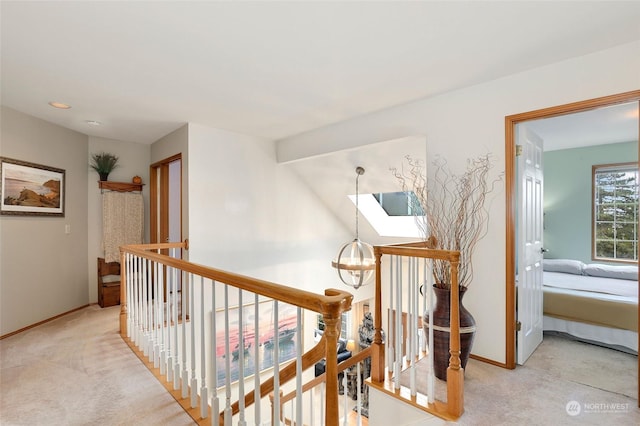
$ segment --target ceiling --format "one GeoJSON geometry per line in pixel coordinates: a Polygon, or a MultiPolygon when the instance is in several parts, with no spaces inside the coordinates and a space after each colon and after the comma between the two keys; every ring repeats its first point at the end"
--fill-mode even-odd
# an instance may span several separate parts
{"type": "Polygon", "coordinates": [[[545,151],[549,151],[613,143],[638,141],[639,121],[639,113],[638,102],[627,103],[609,106],[587,111],[549,118],[529,121],[525,124],[543,139],[545,151]]]}
{"type": "Polygon", "coordinates": [[[149,144],[188,122],[276,140],[395,105],[442,93],[640,39],[640,2],[525,2],[437,1],[413,2],[392,1],[374,2],[114,2],[49,2],[1,1],[1,104],[91,136],[149,144]],[[72,105],[68,110],[55,109],[47,104],[52,100],[72,105]]]}

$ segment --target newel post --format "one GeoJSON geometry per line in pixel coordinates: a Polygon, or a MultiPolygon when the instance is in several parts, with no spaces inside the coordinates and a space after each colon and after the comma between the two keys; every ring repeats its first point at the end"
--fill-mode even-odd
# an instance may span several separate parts
{"type": "Polygon", "coordinates": [[[464,371],[461,366],[460,357],[460,340],[459,317],[459,288],[458,277],[459,255],[450,262],[451,273],[450,322],[450,356],[449,365],[447,369],[447,404],[449,413],[457,417],[461,416],[464,410],[464,371]]]}
{"type": "Polygon", "coordinates": [[[121,274],[120,281],[120,324],[120,334],[122,338],[126,338],[128,334],[127,323],[127,306],[126,291],[127,287],[126,264],[125,260],[126,258],[126,254],[122,248],[120,248],[120,270],[121,274]]]}
{"type": "Polygon", "coordinates": [[[385,382],[384,374],[385,370],[385,345],[382,336],[382,300],[381,263],[382,253],[380,247],[374,246],[374,254],[376,259],[375,280],[374,323],[375,332],[371,348],[371,380],[374,382],[385,382]]]}
{"type": "Polygon", "coordinates": [[[326,338],[325,355],[326,364],[325,369],[326,385],[325,418],[325,425],[338,426],[339,420],[338,376],[337,361],[337,346],[341,325],[341,314],[326,314],[325,312],[324,317],[325,329],[323,335],[326,338]]]}

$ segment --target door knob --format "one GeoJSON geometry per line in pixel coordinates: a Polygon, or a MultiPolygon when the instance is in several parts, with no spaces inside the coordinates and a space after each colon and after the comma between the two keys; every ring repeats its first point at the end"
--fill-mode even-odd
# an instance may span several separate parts
{"type": "Polygon", "coordinates": [[[540,251],[542,254],[543,254],[549,251],[549,250],[545,248],[541,248],[540,251]]]}

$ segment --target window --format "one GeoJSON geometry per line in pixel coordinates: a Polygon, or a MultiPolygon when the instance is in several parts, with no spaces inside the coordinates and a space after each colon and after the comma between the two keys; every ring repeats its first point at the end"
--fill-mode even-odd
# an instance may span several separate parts
{"type": "MultiPolygon", "coordinates": [[[[421,229],[416,222],[424,217],[420,204],[416,195],[412,192],[390,192],[388,193],[360,194],[359,199],[359,210],[373,228],[380,236],[387,237],[401,237],[420,238],[422,235],[421,229]]],[[[355,205],[355,196],[349,196],[354,203],[355,205]]]]}
{"type": "Polygon", "coordinates": [[[406,192],[374,193],[373,196],[387,214],[389,216],[420,216],[425,215],[417,197],[413,191],[408,191],[406,192]]]}
{"type": "Polygon", "coordinates": [[[593,245],[593,258],[598,260],[619,261],[637,261],[638,223],[638,171],[637,162],[611,165],[596,165],[592,166],[593,180],[593,229],[592,233],[593,245]]]}

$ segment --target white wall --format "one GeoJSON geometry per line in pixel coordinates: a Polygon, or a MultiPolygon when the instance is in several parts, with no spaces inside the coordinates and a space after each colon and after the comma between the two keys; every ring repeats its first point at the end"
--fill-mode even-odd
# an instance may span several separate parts
{"type": "Polygon", "coordinates": [[[338,247],[350,234],[304,185],[286,168],[277,164],[272,142],[221,130],[190,124],[189,145],[189,176],[190,186],[189,219],[191,229],[199,231],[190,233],[190,252],[192,261],[314,291],[335,286],[337,278],[332,268],[327,268],[338,247]]]}
{"type": "Polygon", "coordinates": [[[144,241],[149,242],[149,174],[150,146],[148,145],[89,136],[89,147],[86,161],[87,165],[87,172],[88,224],[88,255],[89,299],[91,303],[97,303],[98,299],[97,290],[97,257],[104,257],[102,226],[102,200],[101,191],[98,186],[99,175],[88,166],[92,154],[103,152],[111,153],[119,157],[118,166],[109,175],[108,180],[118,182],[131,182],[135,175],[142,177],[144,204],[144,241]]]}
{"type": "MultiPolygon", "coordinates": [[[[353,236],[288,169],[276,163],[273,142],[220,130],[189,124],[189,219],[190,261],[322,294],[326,288],[340,288],[336,272],[329,266],[340,244],[353,236]]],[[[312,315],[305,318],[305,329],[311,327],[312,315]]],[[[312,336],[305,336],[305,348],[310,348],[312,336]]]]}
{"type": "MultiPolygon", "coordinates": [[[[438,154],[446,157],[453,168],[461,169],[466,159],[490,151],[497,160],[497,172],[504,170],[505,137],[504,122],[505,116],[537,109],[639,89],[640,85],[640,42],[635,42],[585,56],[579,57],[467,88],[385,110],[279,141],[277,145],[278,160],[282,162],[295,160],[354,146],[411,135],[422,134],[427,136],[427,155],[431,158],[438,154]]],[[[490,207],[489,234],[479,243],[474,260],[475,277],[465,298],[465,304],[475,317],[479,328],[472,353],[501,363],[505,362],[505,233],[506,225],[504,185],[499,190],[490,207]]]]}
{"type": "Polygon", "coordinates": [[[88,304],[89,300],[87,285],[87,198],[86,182],[88,165],[87,136],[52,124],[3,106],[0,115],[2,123],[0,137],[2,144],[0,155],[11,158],[65,170],[65,217],[29,216],[0,216],[0,336],[88,304]],[[65,233],[65,225],[70,226],[70,234],[65,233]]]}

